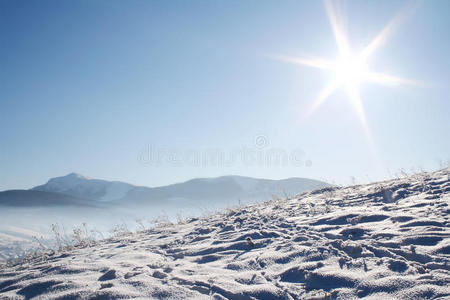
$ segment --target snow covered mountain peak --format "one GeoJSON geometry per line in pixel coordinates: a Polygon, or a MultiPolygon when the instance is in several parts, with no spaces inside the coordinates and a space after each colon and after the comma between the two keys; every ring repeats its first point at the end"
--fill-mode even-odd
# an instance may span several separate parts
{"type": "Polygon", "coordinates": [[[67,175],[59,177],[51,178],[46,184],[35,187],[31,190],[33,190],[60,193],[86,199],[101,201],[111,201],[123,198],[129,191],[136,186],[130,184],[116,181],[109,181],[91,178],[75,173],[71,173],[67,175]]]}
{"type": "MultiPolygon", "coordinates": [[[[56,177],[59,178],[64,178],[69,180],[72,179],[82,179],[89,180],[93,178],[88,177],[78,173],[73,172],[71,173],[70,173],[66,175],[61,177],[56,177]]],[[[53,178],[51,179],[56,179],[54,178],[53,178]]]]}
{"type": "Polygon", "coordinates": [[[35,190],[40,190],[40,187],[42,187],[46,186],[46,191],[59,192],[68,188],[72,188],[77,186],[78,185],[83,184],[87,181],[91,180],[91,178],[89,178],[80,174],[76,173],[68,173],[70,174],[64,176],[56,177],[49,179],[47,183],[38,187],[32,188],[35,190]],[[47,190],[50,189],[52,190],[47,190]]]}

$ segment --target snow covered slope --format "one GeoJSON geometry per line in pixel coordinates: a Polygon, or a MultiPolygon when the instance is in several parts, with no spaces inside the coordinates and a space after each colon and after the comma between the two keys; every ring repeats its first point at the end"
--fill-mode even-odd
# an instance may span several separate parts
{"type": "Polygon", "coordinates": [[[15,266],[5,267],[0,270],[0,299],[124,299],[128,298],[153,299],[351,299],[356,298],[379,299],[450,299],[450,235],[449,222],[450,182],[448,169],[428,174],[421,174],[402,179],[344,188],[328,188],[303,194],[290,199],[280,200],[229,210],[223,213],[189,220],[175,225],[168,224],[133,234],[124,235],[102,241],[91,247],[82,247],[33,259],[15,266]]]}

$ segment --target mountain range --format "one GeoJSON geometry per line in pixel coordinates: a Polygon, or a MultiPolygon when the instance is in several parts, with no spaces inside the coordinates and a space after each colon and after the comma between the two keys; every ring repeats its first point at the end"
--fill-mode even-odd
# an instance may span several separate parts
{"type": "Polygon", "coordinates": [[[293,178],[278,180],[261,179],[239,176],[225,176],[213,178],[199,178],[180,183],[157,187],[136,186],[128,183],[117,181],[109,181],[91,178],[75,173],[71,173],[65,176],[52,178],[45,184],[26,190],[13,190],[0,192],[0,205],[15,206],[39,206],[72,205],[78,206],[91,205],[126,204],[162,204],[174,201],[197,201],[201,202],[208,201],[237,200],[250,200],[254,199],[263,200],[271,199],[272,195],[293,196],[300,193],[330,186],[327,182],[304,178],[293,178]]]}

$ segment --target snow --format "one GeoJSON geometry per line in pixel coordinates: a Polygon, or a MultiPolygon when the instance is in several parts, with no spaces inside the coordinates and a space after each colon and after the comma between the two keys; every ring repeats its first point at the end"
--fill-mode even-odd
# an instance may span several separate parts
{"type": "Polygon", "coordinates": [[[301,194],[290,199],[275,200],[259,204],[231,209],[221,213],[186,220],[177,224],[167,224],[135,233],[122,235],[98,242],[90,247],[82,247],[43,255],[0,269],[0,299],[121,299],[125,298],[156,299],[352,299],[356,298],[377,299],[442,299],[450,297],[450,244],[449,215],[450,169],[400,179],[344,188],[329,188],[301,194]]]}

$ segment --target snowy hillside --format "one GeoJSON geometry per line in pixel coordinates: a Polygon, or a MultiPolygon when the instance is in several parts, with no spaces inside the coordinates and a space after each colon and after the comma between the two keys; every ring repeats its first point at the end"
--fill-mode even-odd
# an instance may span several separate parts
{"type": "Polygon", "coordinates": [[[450,182],[448,169],[428,174],[421,174],[402,179],[344,188],[328,188],[299,195],[290,199],[277,200],[227,211],[223,213],[187,220],[176,225],[162,224],[155,228],[133,234],[126,234],[99,242],[90,247],[82,247],[52,254],[0,270],[0,298],[27,299],[120,299],[125,298],[188,299],[348,299],[357,298],[380,299],[448,299],[450,295],[450,235],[449,222],[450,182]]]}

